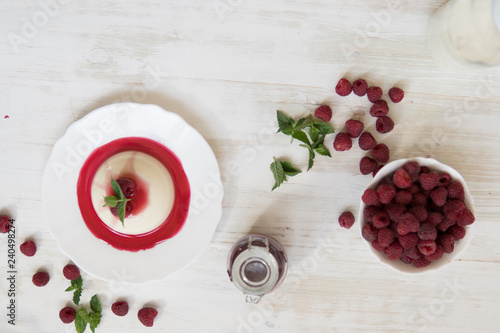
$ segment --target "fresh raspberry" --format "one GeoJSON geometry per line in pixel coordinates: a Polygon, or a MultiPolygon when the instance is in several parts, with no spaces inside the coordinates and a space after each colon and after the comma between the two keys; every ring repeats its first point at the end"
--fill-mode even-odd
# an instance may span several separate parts
{"type": "Polygon", "coordinates": [[[433,240],[420,240],[417,246],[420,252],[425,256],[427,256],[433,254],[436,250],[436,242],[433,240]]]}
{"type": "Polygon", "coordinates": [[[444,187],[438,187],[431,191],[430,196],[433,202],[436,206],[441,207],[446,203],[447,199],[448,192],[446,188],[444,187]]]}
{"type": "Polygon", "coordinates": [[[314,115],[318,118],[326,122],[328,122],[331,120],[332,116],[332,109],[327,105],[321,105],[315,110],[314,115]]]}
{"type": "Polygon", "coordinates": [[[452,253],[454,249],[454,244],[455,240],[453,236],[452,235],[447,233],[443,233],[437,237],[436,242],[437,244],[442,246],[444,248],[444,252],[447,253],[452,253]]]}
{"type": "Polygon", "coordinates": [[[391,220],[395,222],[395,223],[399,223],[402,216],[402,215],[406,213],[407,209],[403,206],[398,204],[390,203],[385,206],[385,210],[389,216],[391,220]]]}
{"type": "Polygon", "coordinates": [[[417,268],[422,268],[427,266],[432,263],[426,259],[424,258],[426,257],[422,257],[418,259],[413,259],[412,262],[413,266],[417,268]]]}
{"type": "Polygon", "coordinates": [[[437,212],[429,212],[428,215],[426,222],[432,224],[430,225],[436,226],[442,222],[444,218],[444,217],[441,213],[437,212]]]}
{"type": "Polygon", "coordinates": [[[390,155],[389,149],[386,144],[380,143],[375,146],[371,151],[371,153],[375,160],[376,160],[381,163],[386,163],[389,161],[390,155]]]}
{"type": "Polygon", "coordinates": [[[474,215],[466,208],[465,208],[462,215],[457,221],[457,225],[462,227],[474,223],[475,219],[474,215]]]}
{"type": "Polygon", "coordinates": [[[372,176],[375,177],[379,171],[383,168],[385,164],[381,164],[379,165],[378,165],[376,169],[373,171],[372,176]]]}
{"type": "Polygon", "coordinates": [[[413,232],[403,235],[399,235],[398,239],[403,249],[408,250],[417,246],[419,239],[418,234],[413,232]]]}
{"type": "Polygon", "coordinates": [[[416,184],[414,184],[408,188],[408,190],[412,195],[420,192],[420,189],[418,185],[416,184]]]}
{"type": "Polygon", "coordinates": [[[138,311],[138,318],[143,325],[147,327],[152,327],[155,319],[158,313],[156,309],[149,307],[144,307],[138,311]]]}
{"type": "Polygon", "coordinates": [[[348,119],[345,124],[346,130],[350,137],[352,138],[356,138],[360,136],[360,135],[363,131],[364,127],[364,125],[361,121],[353,119],[348,119]]]}
{"type": "Polygon", "coordinates": [[[449,220],[451,219],[445,218],[444,218],[442,222],[438,224],[436,228],[441,231],[443,232],[448,230],[451,226],[455,225],[457,223],[454,221],[449,220]]]}
{"type": "Polygon", "coordinates": [[[457,241],[463,239],[465,236],[466,232],[465,228],[462,227],[458,225],[452,225],[447,231],[448,234],[452,235],[455,241],[457,241]]]}
{"type": "Polygon", "coordinates": [[[409,188],[412,184],[411,178],[410,177],[406,170],[402,168],[401,168],[397,170],[396,171],[393,176],[393,181],[394,185],[398,188],[403,189],[409,188]]]}
{"type": "Polygon", "coordinates": [[[382,134],[388,133],[392,131],[394,127],[394,123],[392,119],[390,117],[386,116],[380,116],[382,117],[378,117],[376,123],[376,131],[382,134]]]}
{"type": "Polygon", "coordinates": [[[410,176],[412,182],[413,182],[417,181],[419,176],[420,170],[420,165],[415,161],[408,161],[401,167],[406,170],[410,176]]]}
{"type": "MultiPolygon", "coordinates": [[[[125,208],[125,212],[124,217],[127,217],[131,215],[132,213],[132,205],[130,204],[126,204],[125,208]]],[[[118,206],[114,206],[116,207],[110,207],[110,211],[114,216],[118,217],[118,206]]]]}
{"type": "Polygon", "coordinates": [[[411,232],[418,232],[420,225],[419,221],[410,213],[406,213],[401,216],[400,222],[398,224],[397,230],[399,235],[405,235],[411,232]]]}
{"type": "Polygon", "coordinates": [[[404,97],[404,91],[401,89],[397,87],[394,87],[389,90],[388,94],[390,98],[393,103],[399,103],[404,97]]]}
{"type": "Polygon", "coordinates": [[[77,266],[72,264],[67,264],[63,269],[63,274],[65,278],[69,280],[73,280],[77,279],[80,275],[80,272],[77,266]]]}
{"type": "Polygon", "coordinates": [[[124,316],[128,313],[129,309],[128,303],[125,301],[118,301],[114,303],[113,303],[111,307],[112,312],[116,315],[119,316],[124,316]]]}
{"type": "Polygon", "coordinates": [[[136,187],[136,182],[129,178],[120,178],[115,181],[119,184],[119,185],[125,197],[129,199],[134,195],[136,187]]]}
{"type": "Polygon", "coordinates": [[[413,207],[414,206],[420,206],[427,207],[427,199],[425,195],[421,193],[415,193],[414,195],[413,193],[412,202],[409,204],[413,207]]]}
{"type": "Polygon", "coordinates": [[[418,237],[422,240],[435,240],[437,237],[437,231],[436,227],[431,224],[426,222],[427,223],[421,223],[420,228],[417,233],[418,237]]]}
{"type": "Polygon", "coordinates": [[[410,204],[412,200],[412,195],[409,191],[405,190],[398,190],[394,199],[395,203],[399,204],[400,205],[405,206],[410,204]]]}
{"type": "Polygon", "coordinates": [[[67,306],[67,307],[62,308],[59,313],[59,317],[63,323],[67,324],[72,322],[75,320],[76,316],[76,310],[71,307],[67,306]]]}
{"type": "Polygon", "coordinates": [[[368,223],[367,223],[363,226],[362,230],[362,234],[363,238],[369,242],[371,242],[378,238],[378,229],[375,228],[372,224],[368,223]]]}
{"type": "Polygon", "coordinates": [[[378,243],[378,239],[375,239],[375,240],[371,242],[372,247],[378,251],[380,252],[384,252],[385,248],[381,246],[379,242],[378,243]]]}
{"type": "Polygon", "coordinates": [[[370,115],[374,117],[380,117],[388,115],[389,109],[387,102],[383,100],[377,100],[372,106],[370,109],[370,115]]]}
{"type": "Polygon", "coordinates": [[[32,281],[35,286],[40,287],[44,286],[49,282],[50,278],[48,273],[43,271],[38,271],[40,272],[35,273],[32,278],[32,281]]]}
{"type": "Polygon", "coordinates": [[[380,211],[374,215],[373,220],[373,224],[376,228],[380,229],[389,226],[390,222],[391,222],[389,217],[387,213],[384,211],[380,211]]]}
{"type": "Polygon", "coordinates": [[[384,177],[380,180],[379,185],[387,185],[394,186],[394,184],[392,180],[392,177],[390,176],[386,176],[384,177]]]}
{"type": "Polygon", "coordinates": [[[425,259],[429,261],[435,261],[441,259],[444,253],[444,249],[443,246],[439,245],[436,245],[436,249],[434,253],[425,256],[425,259]]]}
{"type": "Polygon", "coordinates": [[[333,146],[336,151],[346,151],[351,149],[352,145],[352,140],[348,133],[341,132],[336,135],[336,136],[334,140],[333,146]]]}
{"type": "Polygon", "coordinates": [[[364,156],[360,161],[360,170],[361,174],[366,175],[372,173],[377,168],[378,164],[378,162],[371,158],[367,156],[364,156]]]}
{"type": "Polygon", "coordinates": [[[350,229],[354,223],[355,222],[355,218],[353,214],[351,212],[347,211],[345,211],[339,216],[338,221],[341,227],[348,229],[350,229]]]}
{"type": "Polygon", "coordinates": [[[455,199],[459,200],[464,201],[465,196],[465,192],[463,186],[460,182],[456,181],[452,181],[447,187],[448,193],[448,198],[451,199],[455,199]]]}
{"type": "Polygon", "coordinates": [[[380,210],[378,207],[374,206],[370,206],[366,205],[363,211],[363,213],[364,219],[368,222],[372,223],[374,215],[380,211],[380,210]]]}
{"type": "Polygon", "coordinates": [[[377,187],[377,191],[380,203],[386,204],[390,203],[395,196],[396,194],[396,190],[393,186],[384,184],[382,184],[377,187]]]}
{"type": "Polygon", "coordinates": [[[380,200],[379,202],[377,191],[374,189],[366,189],[362,196],[362,201],[367,205],[372,205],[376,206],[380,205],[380,200]]]}
{"type": "Polygon", "coordinates": [[[429,202],[428,206],[429,212],[438,212],[442,213],[442,207],[436,205],[432,200],[432,198],[429,202]]]}
{"type": "Polygon", "coordinates": [[[416,217],[419,222],[425,222],[428,216],[428,212],[427,209],[422,206],[413,206],[407,211],[412,214],[416,217]]]}
{"type": "Polygon", "coordinates": [[[384,251],[387,258],[391,260],[396,260],[400,258],[400,257],[403,253],[403,249],[401,245],[398,241],[399,240],[394,240],[390,245],[386,247],[384,251]]]}
{"type": "Polygon", "coordinates": [[[367,89],[367,95],[368,99],[371,103],[375,103],[376,101],[380,100],[383,94],[383,92],[381,88],[380,87],[372,86],[367,89]]]}
{"type": "Polygon", "coordinates": [[[438,186],[440,187],[444,187],[448,186],[451,182],[452,180],[451,176],[447,173],[445,172],[441,172],[443,173],[439,173],[439,177],[438,186]]]}
{"type": "Polygon", "coordinates": [[[403,253],[400,258],[400,260],[406,264],[411,264],[413,259],[411,259],[411,258],[407,256],[403,253]]]}
{"type": "Polygon", "coordinates": [[[414,260],[418,259],[423,257],[423,256],[420,252],[417,247],[418,240],[418,236],[417,238],[417,242],[416,242],[414,247],[410,248],[411,249],[404,250],[404,254],[410,258],[414,260]]]}
{"type": "Polygon", "coordinates": [[[30,257],[34,256],[37,250],[36,244],[31,240],[27,240],[29,241],[26,241],[20,245],[20,252],[27,256],[30,257]]]}
{"type": "Polygon", "coordinates": [[[358,140],[359,147],[363,150],[370,150],[374,148],[377,144],[376,140],[374,138],[370,132],[363,132],[360,136],[358,140]]]}
{"type": "Polygon", "coordinates": [[[443,212],[445,216],[446,217],[452,221],[456,221],[463,215],[465,210],[466,210],[465,206],[463,202],[459,200],[451,200],[446,203],[443,207],[443,212]]]}
{"type": "Polygon", "coordinates": [[[368,87],[367,82],[363,79],[357,79],[352,85],[352,89],[355,95],[360,96],[360,97],[365,95],[367,92],[368,87]]]}
{"type": "Polygon", "coordinates": [[[7,233],[10,229],[12,225],[12,223],[9,217],[5,215],[0,215],[0,233],[7,233]]]}
{"type": "Polygon", "coordinates": [[[386,227],[381,229],[378,232],[378,236],[377,238],[381,246],[386,247],[390,245],[394,240],[396,235],[395,236],[395,232],[391,229],[386,227]]]}
{"type": "Polygon", "coordinates": [[[432,173],[422,174],[420,175],[419,179],[421,187],[425,190],[431,190],[435,188],[438,184],[439,180],[439,174],[436,172],[430,172],[432,173]]]}
{"type": "Polygon", "coordinates": [[[339,81],[335,88],[336,93],[341,96],[348,96],[352,91],[352,87],[350,83],[347,79],[343,78],[339,80],[339,81]]]}

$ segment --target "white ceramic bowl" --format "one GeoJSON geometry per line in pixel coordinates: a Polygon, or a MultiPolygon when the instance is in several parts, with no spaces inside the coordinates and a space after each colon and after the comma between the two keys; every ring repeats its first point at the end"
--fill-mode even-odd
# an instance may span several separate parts
{"type": "MultiPolygon", "coordinates": [[[[417,268],[410,264],[406,264],[400,260],[391,260],[386,257],[385,254],[374,249],[369,242],[363,239],[374,256],[382,263],[400,272],[413,274],[431,271],[439,269],[448,264],[461,254],[470,243],[472,235],[472,225],[465,226],[466,232],[465,237],[459,241],[455,242],[454,251],[449,254],[445,253],[441,259],[434,261],[429,265],[421,268],[417,268]]],[[[474,202],[466,183],[462,176],[454,169],[434,159],[429,158],[415,157],[417,158],[402,159],[391,162],[385,165],[377,174],[369,184],[367,188],[376,188],[381,179],[388,175],[392,174],[401,167],[408,161],[417,161],[422,166],[428,166],[432,171],[445,172],[449,173],[453,180],[461,182],[464,188],[465,194],[465,205],[475,216],[474,202]]],[[[361,201],[358,215],[358,219],[361,231],[366,222],[363,215],[363,211],[366,205],[361,201]]]]}

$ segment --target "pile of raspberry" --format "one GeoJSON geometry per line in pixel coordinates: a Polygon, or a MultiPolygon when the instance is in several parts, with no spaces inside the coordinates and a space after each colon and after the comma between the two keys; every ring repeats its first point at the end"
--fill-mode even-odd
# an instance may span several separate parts
{"type": "Polygon", "coordinates": [[[444,253],[453,253],[455,242],[464,238],[466,233],[466,226],[472,224],[475,220],[474,216],[464,203],[465,193],[462,183],[453,180],[449,173],[433,171],[425,166],[420,166],[415,160],[406,163],[391,175],[383,178],[375,188],[366,190],[362,196],[362,200],[366,205],[363,212],[365,223],[362,229],[362,236],[378,251],[383,252],[388,259],[401,261],[419,268],[424,267],[441,258],[444,253]]]}

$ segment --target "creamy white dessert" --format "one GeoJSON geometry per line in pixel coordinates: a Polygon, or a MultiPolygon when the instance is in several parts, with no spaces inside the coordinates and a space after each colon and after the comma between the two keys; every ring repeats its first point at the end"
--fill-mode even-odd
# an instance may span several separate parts
{"type": "Polygon", "coordinates": [[[127,151],[112,156],[101,165],[94,176],[91,187],[91,198],[94,209],[101,220],[108,226],[114,230],[121,233],[131,235],[136,235],[146,233],[155,229],[164,222],[172,210],[175,194],[173,181],[170,174],[163,164],[150,155],[141,152],[131,151],[127,151]],[[110,183],[111,176],[116,180],[125,175],[131,175],[131,178],[136,181],[136,185],[146,187],[145,192],[147,202],[137,213],[133,211],[131,215],[125,218],[124,224],[115,216],[110,211],[110,207],[103,207],[104,203],[104,197],[109,195],[110,183]]]}

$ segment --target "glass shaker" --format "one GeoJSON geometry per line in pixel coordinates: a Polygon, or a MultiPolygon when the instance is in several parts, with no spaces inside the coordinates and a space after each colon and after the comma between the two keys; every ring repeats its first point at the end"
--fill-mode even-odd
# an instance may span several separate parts
{"type": "Polygon", "coordinates": [[[500,65],[500,0],[449,0],[432,16],[429,22],[427,38],[429,50],[438,63],[447,68],[456,69],[470,67],[481,68],[500,65]]]}

